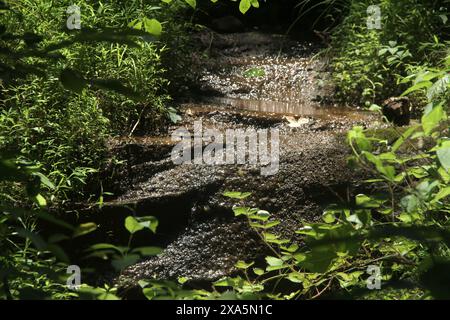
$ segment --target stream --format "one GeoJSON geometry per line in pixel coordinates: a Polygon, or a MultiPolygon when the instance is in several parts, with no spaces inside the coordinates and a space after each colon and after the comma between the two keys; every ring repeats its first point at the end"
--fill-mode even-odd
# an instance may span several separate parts
{"type": "Polygon", "coordinates": [[[121,236],[113,231],[123,227],[123,217],[131,214],[156,216],[159,220],[158,234],[154,236],[137,236],[135,240],[143,245],[160,245],[164,248],[161,254],[126,268],[118,279],[122,287],[134,287],[138,280],[146,278],[173,279],[184,277],[201,283],[215,280],[236,273],[235,263],[239,260],[251,261],[261,259],[267,249],[243,218],[234,216],[232,209],[237,202],[222,195],[227,190],[253,193],[242,204],[266,210],[283,223],[276,227],[276,232],[290,238],[303,222],[320,221],[323,208],[344,199],[361,186],[362,174],[347,168],[346,159],[350,153],[345,143],[345,131],[356,125],[367,127],[380,125],[375,116],[366,112],[332,104],[327,98],[334,90],[327,83],[328,74],[316,44],[291,40],[283,36],[253,32],[229,34],[221,34],[204,32],[196,36],[202,53],[207,53],[208,59],[196,59],[199,81],[193,91],[195,95],[182,100],[179,107],[182,120],[170,127],[167,135],[114,138],[110,143],[110,153],[125,161],[123,169],[117,173],[115,182],[116,196],[107,202],[100,212],[103,228],[111,231],[111,238],[117,241],[121,236]],[[171,152],[177,142],[172,140],[170,134],[178,128],[183,127],[192,132],[195,121],[202,121],[203,128],[210,128],[222,133],[230,129],[277,129],[279,133],[279,168],[275,175],[262,176],[259,164],[236,164],[212,165],[187,163],[176,165],[171,159],[171,152]]]}

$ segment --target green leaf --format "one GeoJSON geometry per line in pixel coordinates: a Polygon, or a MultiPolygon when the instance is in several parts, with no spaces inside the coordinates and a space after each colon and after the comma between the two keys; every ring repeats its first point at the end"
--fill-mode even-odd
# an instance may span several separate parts
{"type": "Polygon", "coordinates": [[[324,221],[325,222],[330,224],[336,221],[335,211],[325,210],[323,213],[322,218],[324,221]]]}
{"type": "MultiPolygon", "coordinates": [[[[155,36],[160,36],[162,32],[162,27],[161,23],[157,20],[156,19],[152,19],[144,18],[143,20],[143,24],[145,31],[155,36]]],[[[189,1],[194,1],[195,3],[195,0],[191,0],[189,1]]]]}
{"type": "Polygon", "coordinates": [[[265,272],[263,269],[259,268],[253,268],[253,272],[257,275],[259,276],[264,274],[265,272]]]}
{"type": "Polygon", "coordinates": [[[427,97],[429,101],[433,101],[436,97],[443,94],[448,90],[448,86],[450,81],[450,75],[446,74],[445,75],[436,81],[427,91],[427,97]]]}
{"type": "Polygon", "coordinates": [[[193,8],[194,10],[196,7],[196,0],[185,0],[187,4],[193,8]]]}
{"type": "Polygon", "coordinates": [[[445,115],[445,113],[442,107],[442,103],[439,104],[433,107],[432,105],[428,105],[421,120],[422,126],[424,131],[426,135],[429,135],[438,125],[440,121],[444,119],[445,115]]]}
{"type": "Polygon", "coordinates": [[[138,30],[142,30],[143,23],[140,19],[136,19],[132,21],[127,25],[130,27],[138,30]]]}
{"type": "Polygon", "coordinates": [[[436,194],[434,198],[431,202],[432,203],[436,202],[449,196],[450,194],[450,186],[442,189],[436,194]]]}
{"type": "Polygon", "coordinates": [[[264,69],[256,67],[248,69],[245,72],[244,70],[243,76],[249,78],[265,77],[265,73],[264,69]]]}
{"type": "Polygon", "coordinates": [[[185,277],[180,277],[177,279],[178,283],[182,284],[186,283],[189,279],[185,277]]]}
{"type": "Polygon", "coordinates": [[[233,211],[236,217],[237,216],[241,215],[250,216],[257,212],[257,209],[253,209],[248,207],[235,207],[234,206],[233,211]]]}
{"type": "Polygon", "coordinates": [[[37,204],[41,207],[45,207],[47,205],[47,201],[46,200],[41,194],[37,194],[35,197],[35,200],[37,204]]]}
{"type": "Polygon", "coordinates": [[[251,5],[256,8],[259,8],[259,1],[257,0],[251,0],[251,5]]]}
{"type": "Polygon", "coordinates": [[[241,192],[225,191],[223,194],[225,197],[237,199],[244,199],[250,196],[252,194],[249,192],[245,192],[243,193],[241,192]]]}
{"type": "Polygon", "coordinates": [[[314,250],[305,254],[305,259],[298,264],[312,272],[319,273],[323,273],[327,271],[330,266],[332,262],[337,256],[336,252],[332,251],[332,247],[321,247],[321,250],[314,250]]]}
{"type": "Polygon", "coordinates": [[[35,172],[31,174],[37,176],[38,176],[42,184],[43,184],[49,188],[49,189],[53,190],[55,189],[55,185],[43,174],[39,172],[35,172]]]}
{"type": "Polygon", "coordinates": [[[437,150],[436,153],[440,163],[443,168],[447,171],[449,171],[450,169],[450,141],[444,141],[441,145],[437,150]]]}
{"type": "Polygon", "coordinates": [[[125,228],[132,234],[133,234],[145,228],[143,226],[132,216],[128,216],[125,220],[125,228]]]}
{"type": "Polygon", "coordinates": [[[355,200],[358,207],[367,208],[379,208],[380,206],[383,202],[383,200],[380,200],[373,197],[369,197],[369,196],[362,194],[360,194],[356,196],[355,200]]]}
{"type": "Polygon", "coordinates": [[[292,282],[295,283],[303,283],[305,279],[304,275],[300,273],[296,272],[292,272],[288,274],[287,279],[292,282]]]}
{"type": "Polygon", "coordinates": [[[265,259],[268,265],[271,266],[277,267],[278,266],[282,266],[284,263],[284,261],[278,258],[270,256],[266,256],[265,259]]]}
{"type": "Polygon", "coordinates": [[[402,93],[402,97],[407,95],[413,92],[426,88],[427,89],[429,88],[434,84],[430,81],[424,81],[416,84],[407,89],[406,91],[402,93]]]}
{"type": "Polygon", "coordinates": [[[388,179],[392,181],[395,179],[395,168],[392,166],[387,165],[387,166],[384,165],[382,160],[381,160],[380,156],[377,156],[369,152],[363,151],[361,154],[365,156],[367,160],[374,164],[378,172],[379,172],[383,175],[388,179]]]}
{"type": "Polygon", "coordinates": [[[136,217],[137,220],[143,227],[148,229],[154,233],[156,233],[157,228],[159,223],[157,219],[153,216],[143,216],[141,217],[136,217]]]}
{"type": "Polygon", "coordinates": [[[128,216],[125,220],[125,228],[132,234],[136,233],[137,232],[146,228],[150,230],[155,233],[156,233],[156,229],[158,225],[158,221],[155,217],[151,216],[138,217],[128,216]]]}
{"type": "Polygon", "coordinates": [[[347,134],[347,139],[348,141],[352,146],[355,142],[360,152],[361,151],[371,151],[372,149],[372,145],[370,141],[365,135],[362,127],[357,126],[350,130],[347,134]]]}
{"type": "Polygon", "coordinates": [[[235,265],[236,268],[243,269],[247,269],[253,265],[254,263],[255,262],[247,263],[245,261],[239,260],[235,265]]]}
{"type": "Polygon", "coordinates": [[[73,238],[81,236],[92,232],[96,230],[97,228],[97,224],[93,222],[87,222],[89,223],[85,223],[81,224],[75,228],[73,235],[73,238]]]}
{"type": "Polygon", "coordinates": [[[239,5],[239,9],[242,14],[244,14],[250,9],[252,5],[251,0],[241,0],[239,5]]]}

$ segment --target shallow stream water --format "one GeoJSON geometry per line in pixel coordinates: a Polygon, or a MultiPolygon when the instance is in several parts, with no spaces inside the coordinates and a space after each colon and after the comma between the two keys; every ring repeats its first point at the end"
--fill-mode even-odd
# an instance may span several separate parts
{"type": "MultiPolygon", "coordinates": [[[[275,232],[289,236],[306,221],[315,221],[320,219],[323,208],[359,186],[362,177],[345,166],[349,152],[344,141],[345,131],[355,125],[376,126],[377,122],[372,115],[365,112],[328,103],[325,97],[333,92],[328,83],[323,61],[317,55],[319,48],[314,44],[296,42],[278,35],[252,33],[220,35],[199,34],[199,43],[205,43],[199,49],[208,55],[206,61],[198,60],[199,81],[194,91],[201,93],[186,99],[180,105],[181,121],[169,128],[169,136],[118,137],[111,142],[111,153],[127,163],[117,179],[117,196],[107,203],[102,211],[104,217],[124,217],[130,214],[155,216],[160,220],[159,235],[154,240],[165,248],[161,254],[127,268],[122,274],[119,281],[123,287],[136,285],[137,280],[152,277],[163,279],[175,279],[183,276],[195,281],[210,281],[235,272],[235,263],[239,260],[259,259],[266,249],[247,225],[246,221],[233,216],[232,209],[236,202],[223,196],[225,190],[252,192],[251,196],[240,204],[266,210],[282,222],[275,232]],[[279,171],[274,175],[262,176],[258,165],[250,164],[211,165],[188,163],[177,165],[170,160],[171,151],[177,142],[171,139],[170,133],[181,127],[191,132],[196,121],[202,121],[203,127],[224,132],[228,129],[276,129],[279,133],[279,171]],[[249,70],[258,76],[248,76],[249,70]]],[[[103,226],[112,230],[117,227],[108,219],[103,226]]],[[[137,241],[149,246],[149,239],[138,237],[137,241]]]]}

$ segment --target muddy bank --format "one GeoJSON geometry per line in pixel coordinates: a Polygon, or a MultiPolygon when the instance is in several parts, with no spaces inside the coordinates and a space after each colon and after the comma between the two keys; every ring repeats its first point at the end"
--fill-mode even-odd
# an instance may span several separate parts
{"type": "MultiPolygon", "coordinates": [[[[239,204],[269,211],[274,218],[282,221],[275,231],[289,238],[305,222],[319,220],[323,210],[328,204],[344,201],[348,195],[359,189],[364,174],[347,169],[346,162],[349,152],[345,142],[345,131],[356,125],[367,127],[379,125],[374,117],[364,112],[331,104],[325,98],[331,90],[326,84],[327,73],[321,60],[314,58],[319,49],[315,45],[296,42],[279,36],[254,33],[223,35],[214,34],[208,41],[207,34],[198,34],[201,44],[200,51],[208,50],[209,59],[192,69],[198,71],[199,84],[192,89],[196,94],[186,98],[180,105],[181,121],[168,129],[168,136],[124,138],[117,138],[111,142],[111,153],[126,162],[117,173],[114,186],[116,196],[106,203],[104,210],[110,215],[124,207],[136,215],[154,215],[160,220],[160,231],[166,236],[159,244],[165,247],[161,254],[125,269],[118,280],[122,288],[135,286],[138,280],[147,278],[170,279],[184,277],[201,282],[214,280],[237,271],[234,266],[238,260],[251,260],[260,258],[267,249],[243,219],[234,217],[231,209],[237,202],[222,196],[226,190],[252,192],[251,196],[239,204]],[[259,165],[253,164],[236,165],[174,164],[169,157],[176,142],[170,140],[170,133],[181,127],[192,133],[194,122],[200,121],[203,127],[224,133],[227,129],[257,130],[262,129],[276,129],[279,133],[279,168],[275,175],[263,176],[259,165]]],[[[155,243],[142,243],[149,246],[155,243]]]]}

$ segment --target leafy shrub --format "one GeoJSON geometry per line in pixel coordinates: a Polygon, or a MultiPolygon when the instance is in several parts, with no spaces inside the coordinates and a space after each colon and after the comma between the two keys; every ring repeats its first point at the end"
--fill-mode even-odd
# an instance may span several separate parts
{"type": "Polygon", "coordinates": [[[419,0],[410,1],[406,0],[397,1],[385,0],[380,2],[368,0],[362,1],[349,1],[346,6],[348,12],[342,22],[334,32],[332,39],[332,59],[333,79],[337,87],[337,97],[351,104],[365,104],[369,106],[373,103],[378,103],[391,96],[397,96],[404,90],[404,86],[392,86],[400,78],[406,75],[406,70],[409,64],[420,64],[428,59],[429,50],[423,50],[420,43],[429,41],[433,36],[445,34],[448,17],[445,9],[449,2],[445,0],[434,2],[419,0]],[[368,29],[367,24],[368,15],[367,10],[370,5],[379,5],[381,10],[381,29],[368,29]]]}
{"type": "MultiPolygon", "coordinates": [[[[163,43],[159,43],[156,37],[148,34],[133,42],[117,37],[111,32],[104,35],[113,39],[105,42],[91,35],[93,41],[81,41],[59,47],[60,43],[75,38],[66,30],[67,8],[73,2],[63,1],[50,5],[44,1],[23,1],[10,3],[11,9],[0,16],[0,24],[5,27],[5,32],[15,35],[27,35],[36,42],[27,47],[30,42],[6,38],[1,44],[13,53],[23,51],[25,55],[18,60],[10,59],[15,65],[19,60],[27,64],[27,70],[44,69],[45,77],[30,75],[25,78],[18,74],[11,73],[5,78],[1,97],[3,101],[0,119],[0,148],[4,156],[9,154],[27,161],[34,161],[55,185],[52,191],[55,200],[63,201],[68,198],[67,191],[80,191],[88,176],[103,164],[105,157],[105,141],[109,134],[128,134],[142,130],[150,131],[159,128],[166,120],[168,113],[166,106],[169,100],[166,90],[168,83],[164,76],[165,71],[161,63],[161,56],[166,50],[163,43]],[[80,89],[78,94],[67,90],[57,82],[62,70],[77,70],[66,72],[70,77],[62,84],[77,89],[79,85],[79,74],[88,79],[96,79],[96,86],[107,90],[95,90],[91,88],[80,89]],[[45,61],[31,50],[42,50],[52,47],[53,60],[45,61]],[[140,92],[139,99],[132,95],[124,95],[119,93],[131,93],[140,92]],[[33,30],[37,34],[31,34],[28,30],[33,30]],[[58,53],[63,55],[64,59],[59,58],[58,53]]],[[[154,15],[160,10],[154,6],[159,1],[147,2],[142,6],[140,1],[114,1],[107,4],[96,2],[92,4],[80,3],[82,27],[81,35],[89,36],[89,31],[98,29],[109,30],[127,28],[135,20],[154,15]]],[[[153,20],[156,27],[162,27],[158,20],[153,20]]]]}

